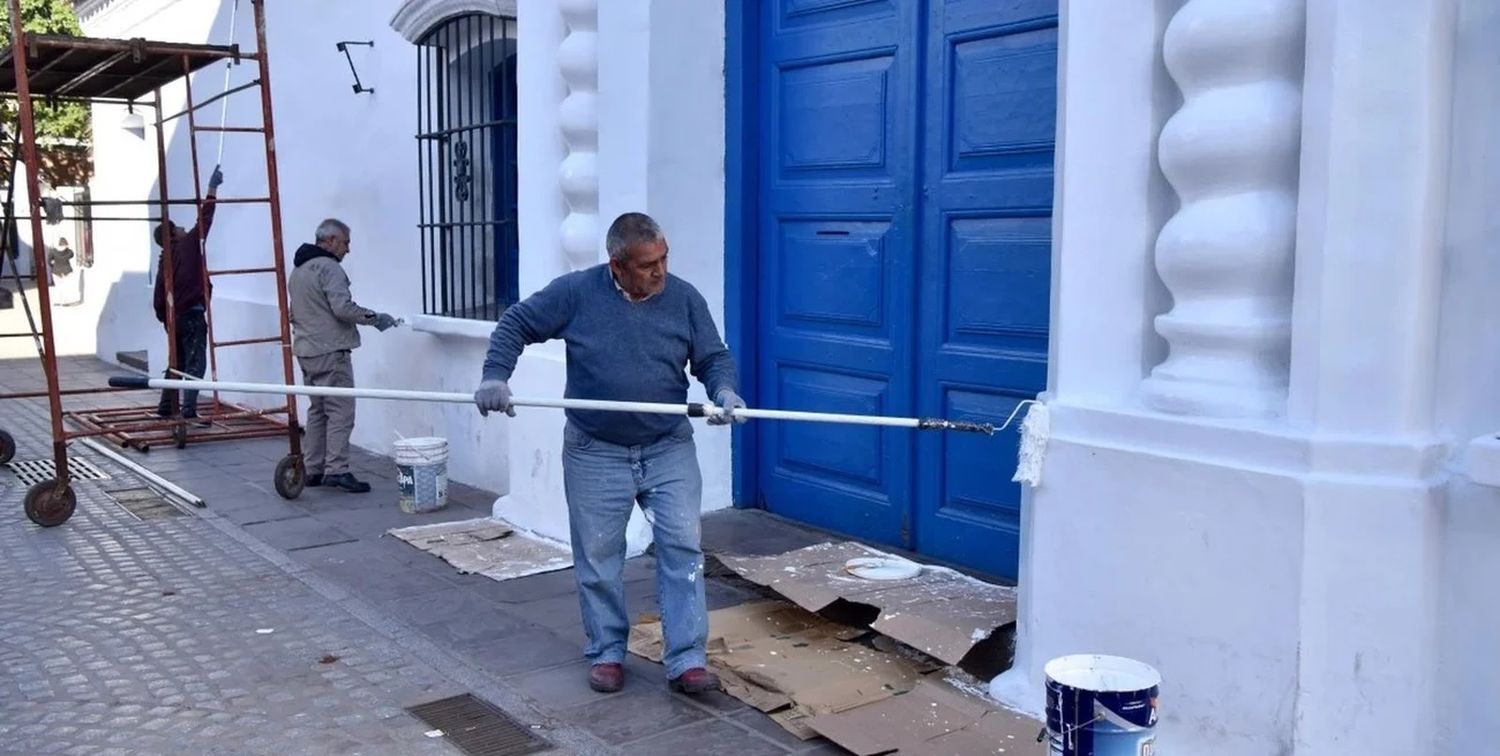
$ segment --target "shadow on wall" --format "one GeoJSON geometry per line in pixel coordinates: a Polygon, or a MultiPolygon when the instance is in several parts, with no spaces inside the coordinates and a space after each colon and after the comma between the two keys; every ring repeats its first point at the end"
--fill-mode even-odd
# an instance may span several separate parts
{"type": "MultiPolygon", "coordinates": [[[[96,328],[96,334],[99,356],[103,360],[118,364],[125,353],[147,351],[152,344],[162,340],[162,331],[154,316],[152,308],[152,280],[148,272],[131,271],[124,273],[102,293],[104,301],[99,311],[96,328]]],[[[87,296],[96,297],[102,294],[96,291],[89,291],[87,296]]],[[[96,250],[96,259],[99,254],[110,254],[109,250],[96,250]]]]}

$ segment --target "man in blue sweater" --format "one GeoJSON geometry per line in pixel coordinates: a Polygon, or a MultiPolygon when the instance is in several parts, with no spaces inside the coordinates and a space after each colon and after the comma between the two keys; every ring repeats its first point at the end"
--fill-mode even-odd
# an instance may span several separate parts
{"type": "MultiPolygon", "coordinates": [[[[621,575],[626,551],[626,527],[633,507],[639,504],[653,524],[668,682],[673,690],[694,694],[719,689],[719,679],[706,669],[707,618],[700,541],[701,479],[691,425],[686,416],[567,410],[564,431],[563,466],[577,584],[590,663],[589,686],[602,693],[621,690],[629,627],[621,575]]],[[[647,214],[627,213],[615,220],[605,237],[610,263],[564,275],[504,313],[492,334],[475,402],[482,414],[497,410],[515,416],[507,383],[525,346],[559,337],[566,342],[568,398],[685,404],[688,387],[687,366],[725,413],[708,419],[714,425],[745,421],[733,416],[733,409],[746,406],[735,391],[735,366],[702,296],[691,284],[667,273],[668,246],[660,227],[647,214]]]]}

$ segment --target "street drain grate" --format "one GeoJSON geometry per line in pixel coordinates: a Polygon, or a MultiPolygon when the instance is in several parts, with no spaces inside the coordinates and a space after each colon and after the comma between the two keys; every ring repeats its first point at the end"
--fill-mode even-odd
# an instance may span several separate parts
{"type": "MultiPolygon", "coordinates": [[[[56,478],[56,462],[51,458],[39,460],[13,461],[6,465],[24,485],[29,487],[38,483],[56,478]]],[[[104,480],[110,476],[88,461],[69,455],[68,462],[69,477],[73,479],[94,480],[104,480]]]]}
{"type": "Polygon", "coordinates": [[[408,711],[436,730],[440,730],[446,739],[465,753],[474,756],[520,756],[550,750],[550,744],[531,733],[529,729],[513,720],[501,710],[471,694],[465,694],[409,707],[408,711]]]}
{"type": "Polygon", "coordinates": [[[171,517],[183,516],[187,514],[171,503],[165,498],[150,488],[142,487],[116,490],[106,492],[119,506],[141,521],[171,517]]]}

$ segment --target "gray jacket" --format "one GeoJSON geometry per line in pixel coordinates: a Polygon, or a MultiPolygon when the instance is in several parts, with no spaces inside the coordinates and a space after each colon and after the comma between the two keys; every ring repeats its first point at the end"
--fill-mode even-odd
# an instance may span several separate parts
{"type": "Polygon", "coordinates": [[[360,306],[352,300],[349,280],[335,255],[312,244],[303,244],[296,253],[293,270],[288,280],[288,295],[293,336],[293,354],[299,357],[314,357],[359,347],[361,342],[356,325],[374,325],[376,313],[360,306]]]}

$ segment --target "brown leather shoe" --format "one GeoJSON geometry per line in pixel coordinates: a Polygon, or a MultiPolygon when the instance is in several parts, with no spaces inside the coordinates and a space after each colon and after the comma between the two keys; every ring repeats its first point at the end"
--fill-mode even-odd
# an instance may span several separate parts
{"type": "Polygon", "coordinates": [[[688,670],[678,677],[668,681],[670,689],[677,692],[688,694],[700,694],[721,689],[720,680],[716,675],[699,666],[688,670]]]}
{"type": "Polygon", "coordinates": [[[603,693],[611,693],[620,691],[623,686],[623,666],[619,663],[601,663],[592,666],[589,673],[589,685],[592,690],[603,693]]]}

